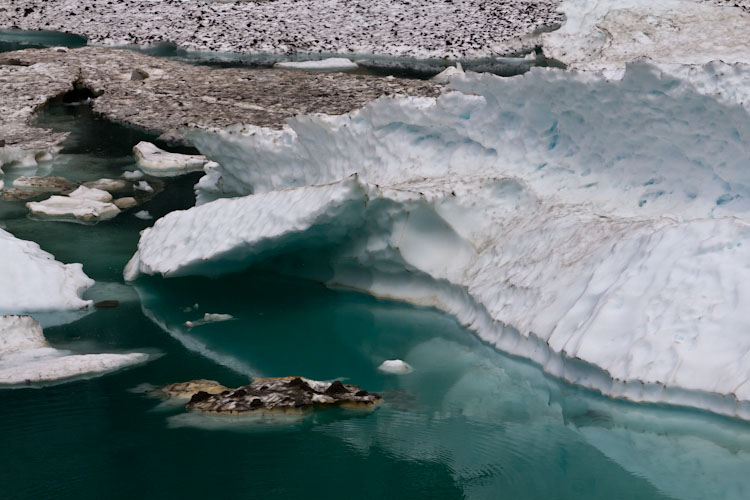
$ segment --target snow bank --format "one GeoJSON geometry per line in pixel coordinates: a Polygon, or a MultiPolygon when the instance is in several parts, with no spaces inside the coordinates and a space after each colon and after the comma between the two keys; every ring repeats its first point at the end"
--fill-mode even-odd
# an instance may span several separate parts
{"type": "Polygon", "coordinates": [[[19,239],[0,229],[0,276],[2,276],[2,288],[0,292],[0,313],[50,311],[87,308],[91,305],[91,301],[81,299],[81,294],[95,283],[83,273],[81,264],[63,264],[55,260],[52,255],[44,251],[35,243],[19,239]]]}
{"type": "Polygon", "coordinates": [[[533,360],[551,374],[613,396],[690,405],[750,419],[750,338],[745,304],[750,300],[750,166],[747,149],[750,114],[728,89],[737,89],[736,79],[747,81],[748,68],[734,65],[732,81],[725,83],[711,64],[682,80],[641,62],[630,66],[620,82],[592,75],[537,69],[522,77],[501,79],[488,75],[455,76],[451,82],[454,89],[438,98],[384,98],[347,116],[301,116],[280,132],[246,126],[190,133],[190,140],[217,165],[198,184],[200,207],[167,215],[144,233],[126,274],[130,280],[143,273],[215,275],[236,270],[266,258],[330,242],[331,283],[446,310],[499,349],[533,360]],[[241,199],[209,201],[217,196],[248,196],[241,199]]]}
{"type": "Polygon", "coordinates": [[[281,62],[274,64],[275,67],[289,69],[296,69],[312,71],[345,71],[358,69],[359,65],[346,58],[327,58],[321,60],[299,61],[291,61],[281,62]]]}
{"type": "Polygon", "coordinates": [[[750,29],[750,13],[738,7],[720,6],[686,0],[626,0],[564,0],[560,8],[567,18],[561,29],[541,35],[545,56],[559,60],[573,69],[602,70],[611,76],[621,73],[626,63],[640,57],[646,57],[657,63],[703,64],[716,60],[750,63],[749,37],[750,29]]]}
{"type": "Polygon", "coordinates": [[[52,382],[67,379],[92,376],[100,374],[147,361],[149,355],[140,353],[118,354],[91,354],[79,355],[49,347],[44,337],[41,325],[29,316],[0,316],[0,385],[26,385],[52,382]]]}

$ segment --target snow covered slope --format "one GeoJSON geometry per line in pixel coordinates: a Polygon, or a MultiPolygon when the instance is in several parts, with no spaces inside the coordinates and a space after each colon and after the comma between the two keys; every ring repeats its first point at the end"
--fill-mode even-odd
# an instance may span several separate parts
{"type": "Polygon", "coordinates": [[[9,233],[0,229],[0,276],[2,276],[2,289],[0,289],[0,313],[12,313],[80,309],[89,307],[92,301],[80,299],[81,294],[95,282],[84,274],[81,264],[63,264],[55,260],[52,255],[44,251],[35,243],[18,239],[9,233]]]}
{"type": "MultiPolygon", "coordinates": [[[[303,260],[308,249],[328,242],[328,269],[315,278],[445,310],[500,349],[535,361],[551,374],[613,396],[690,405],[750,419],[750,314],[746,313],[750,295],[750,117],[741,90],[750,73],[747,67],[716,64],[684,70],[685,78],[669,76],[651,64],[631,64],[621,81],[608,81],[600,76],[539,69],[512,79],[470,74],[452,79],[452,90],[437,98],[384,98],[347,116],[301,116],[280,132],[251,127],[191,132],[190,139],[207,157],[219,163],[198,184],[201,206],[169,215],[144,232],[126,276],[131,280],[139,274],[223,274],[260,260],[296,252],[303,260]],[[251,195],[239,199],[210,201],[216,197],[251,195]]],[[[298,271],[314,275],[314,266],[301,266],[298,271]]]]}

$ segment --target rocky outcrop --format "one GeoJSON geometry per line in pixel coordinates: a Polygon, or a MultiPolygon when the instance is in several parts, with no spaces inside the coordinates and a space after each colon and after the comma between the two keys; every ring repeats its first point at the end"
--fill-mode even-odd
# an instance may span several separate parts
{"type": "Polygon", "coordinates": [[[344,384],[339,381],[329,382],[317,381],[299,377],[280,377],[276,378],[256,378],[250,384],[234,389],[229,389],[213,381],[201,380],[168,385],[158,391],[170,398],[189,398],[185,408],[208,413],[231,414],[246,414],[258,412],[298,413],[318,408],[336,407],[355,408],[370,408],[382,402],[381,396],[362,390],[357,386],[344,384]]]}

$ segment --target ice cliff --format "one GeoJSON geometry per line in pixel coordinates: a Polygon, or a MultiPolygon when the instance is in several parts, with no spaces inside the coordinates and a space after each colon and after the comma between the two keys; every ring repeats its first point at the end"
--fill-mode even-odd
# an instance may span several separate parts
{"type": "Polygon", "coordinates": [[[621,80],[610,81],[598,76],[539,69],[511,80],[476,74],[455,78],[451,89],[438,98],[383,98],[347,116],[300,116],[279,132],[255,127],[192,131],[190,138],[204,154],[221,165],[211,168],[198,184],[200,207],[167,215],[144,233],[125,274],[132,280],[139,274],[224,274],[279,255],[326,247],[330,269],[316,277],[376,294],[443,309],[504,351],[534,360],[551,374],[613,396],[689,405],[750,419],[750,319],[745,306],[750,299],[750,263],[748,112],[742,91],[750,77],[748,68],[717,63],[686,69],[682,79],[665,74],[650,64],[632,64],[621,80]]]}

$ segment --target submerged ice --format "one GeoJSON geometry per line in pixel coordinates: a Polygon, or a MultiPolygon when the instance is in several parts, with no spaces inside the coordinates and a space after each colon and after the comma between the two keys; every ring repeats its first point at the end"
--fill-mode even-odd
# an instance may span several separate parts
{"type": "Polygon", "coordinates": [[[325,281],[445,310],[504,351],[530,358],[556,376],[615,396],[696,406],[750,419],[750,371],[745,358],[750,349],[747,313],[750,251],[747,134],[750,118],[737,94],[723,92],[749,79],[746,67],[732,67],[732,79],[720,77],[722,65],[715,62],[678,79],[642,62],[630,66],[620,81],[608,81],[598,76],[537,69],[522,77],[502,79],[487,75],[458,76],[440,98],[385,98],[345,116],[300,116],[279,132],[250,126],[190,132],[190,140],[215,163],[198,184],[200,207],[167,215],[144,233],[125,274],[131,280],[139,274],[219,274],[245,268],[253,262],[307,248],[328,245],[330,265],[325,281]]]}
{"type": "Polygon", "coordinates": [[[73,378],[88,377],[108,372],[147,361],[149,355],[142,353],[112,354],[74,354],[69,351],[57,349],[49,346],[44,336],[40,323],[29,316],[5,315],[0,317],[0,386],[12,386],[50,383],[73,378]]]}

